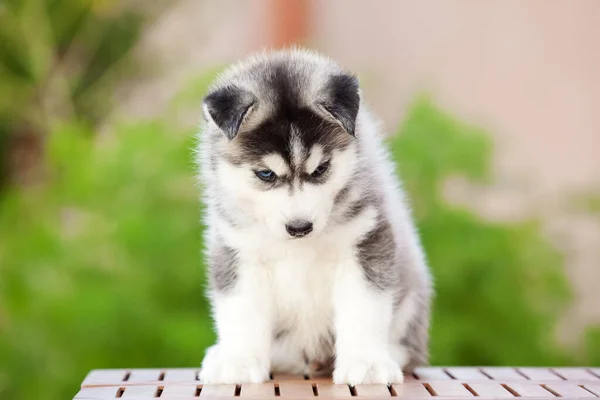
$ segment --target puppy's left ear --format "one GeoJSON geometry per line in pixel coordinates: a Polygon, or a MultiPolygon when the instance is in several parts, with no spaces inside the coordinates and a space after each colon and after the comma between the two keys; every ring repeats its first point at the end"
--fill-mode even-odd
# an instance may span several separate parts
{"type": "Polygon", "coordinates": [[[229,140],[233,139],[239,131],[245,118],[257,101],[256,97],[250,92],[235,86],[227,86],[216,90],[206,96],[203,103],[203,110],[207,119],[211,118],[229,140]]]}
{"type": "Polygon", "coordinates": [[[350,135],[355,136],[356,119],[358,114],[360,101],[359,86],[358,80],[355,76],[347,74],[338,74],[330,77],[324,89],[324,100],[317,104],[334,118],[350,135]]]}

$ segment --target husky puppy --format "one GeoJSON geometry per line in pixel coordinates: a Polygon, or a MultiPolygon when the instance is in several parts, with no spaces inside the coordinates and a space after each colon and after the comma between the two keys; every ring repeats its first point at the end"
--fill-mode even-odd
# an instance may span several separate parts
{"type": "Polygon", "coordinates": [[[200,178],[204,186],[207,258],[211,300],[218,341],[205,355],[200,376],[203,383],[265,382],[273,371],[305,374],[332,373],[335,383],[359,384],[403,382],[403,372],[427,362],[431,281],[423,253],[406,201],[376,124],[364,106],[356,78],[325,57],[299,49],[262,53],[227,69],[213,85],[203,103],[204,124],[199,143],[200,178]]]}

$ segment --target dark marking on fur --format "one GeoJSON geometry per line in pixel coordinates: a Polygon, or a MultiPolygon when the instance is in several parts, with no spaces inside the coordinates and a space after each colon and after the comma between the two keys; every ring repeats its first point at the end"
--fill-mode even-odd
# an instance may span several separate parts
{"type": "Polygon", "coordinates": [[[353,140],[344,130],[354,129],[354,121],[359,107],[351,102],[355,100],[351,94],[351,80],[345,75],[333,75],[325,85],[326,101],[330,108],[329,112],[339,123],[334,122],[319,113],[310,105],[303,102],[301,90],[307,84],[306,77],[293,66],[281,62],[272,64],[269,74],[261,75],[261,84],[269,94],[275,107],[266,120],[248,130],[240,129],[245,114],[257,101],[253,94],[232,86],[227,86],[213,92],[206,97],[205,102],[213,119],[231,141],[224,155],[226,161],[234,165],[246,164],[256,169],[268,167],[262,164],[263,157],[270,154],[276,154],[282,157],[291,172],[284,177],[280,177],[270,184],[257,182],[258,187],[266,190],[280,187],[284,183],[290,184],[299,176],[299,184],[306,183],[319,184],[327,181],[328,173],[316,178],[305,172],[305,164],[311,149],[316,145],[321,146],[325,157],[330,157],[334,151],[346,149],[353,140]],[[300,143],[302,152],[297,163],[293,163],[294,142],[300,143]]]}
{"type": "Polygon", "coordinates": [[[238,255],[236,250],[225,245],[220,245],[213,248],[209,255],[210,271],[210,276],[212,287],[216,290],[222,292],[226,292],[232,289],[237,282],[238,255]]]}
{"type": "Polygon", "coordinates": [[[283,327],[279,327],[274,333],[273,338],[274,336],[274,340],[281,340],[288,335],[289,335],[290,331],[290,330],[283,327]]]}
{"type": "Polygon", "coordinates": [[[380,219],[375,229],[368,234],[357,246],[357,255],[365,277],[372,285],[381,290],[385,290],[396,285],[398,281],[398,272],[399,268],[396,264],[396,247],[392,230],[390,223],[384,219],[380,219]]]}
{"type": "Polygon", "coordinates": [[[344,186],[336,195],[334,199],[334,206],[337,206],[343,203],[347,200],[350,190],[350,184],[344,186]]]}
{"type": "Polygon", "coordinates": [[[342,217],[342,221],[346,222],[351,220],[355,218],[363,212],[365,208],[371,204],[370,200],[363,198],[350,204],[346,209],[342,217]]]}
{"type": "Polygon", "coordinates": [[[248,112],[257,100],[253,94],[247,91],[234,86],[226,86],[211,93],[205,97],[204,101],[211,117],[220,129],[225,133],[226,137],[230,140],[236,136],[245,117],[248,112]]]}
{"type": "Polygon", "coordinates": [[[326,90],[328,99],[321,103],[322,107],[337,120],[338,120],[346,132],[353,136],[355,135],[355,131],[356,119],[358,114],[360,101],[359,88],[358,79],[354,76],[346,74],[334,75],[329,79],[326,90]]]}
{"type": "Polygon", "coordinates": [[[408,353],[408,363],[403,369],[405,373],[412,373],[416,367],[424,366],[428,364],[429,360],[428,344],[429,340],[429,324],[430,302],[431,294],[428,290],[422,293],[414,292],[415,297],[417,313],[409,323],[405,336],[401,341],[408,353]]]}

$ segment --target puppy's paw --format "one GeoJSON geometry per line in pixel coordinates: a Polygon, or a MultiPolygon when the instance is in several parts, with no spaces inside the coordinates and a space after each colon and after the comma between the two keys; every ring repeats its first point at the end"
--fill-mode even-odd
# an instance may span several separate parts
{"type": "Polygon", "coordinates": [[[199,377],[201,382],[207,384],[229,384],[252,383],[261,383],[269,379],[269,362],[257,357],[242,355],[234,355],[221,352],[217,344],[208,350],[204,359],[199,377]]]}
{"type": "Polygon", "coordinates": [[[351,385],[366,384],[380,384],[403,383],[403,374],[398,364],[390,357],[386,355],[377,357],[366,355],[362,357],[338,358],[334,372],[333,379],[336,384],[347,384],[351,385]]]}

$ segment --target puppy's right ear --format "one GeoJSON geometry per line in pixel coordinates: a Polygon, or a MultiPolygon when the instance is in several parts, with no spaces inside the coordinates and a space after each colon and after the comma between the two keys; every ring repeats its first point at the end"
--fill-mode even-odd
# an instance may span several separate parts
{"type": "Polygon", "coordinates": [[[245,117],[258,100],[252,93],[234,86],[227,86],[216,90],[207,95],[203,102],[203,110],[207,119],[212,119],[229,140],[233,139],[239,131],[245,117]]]}

